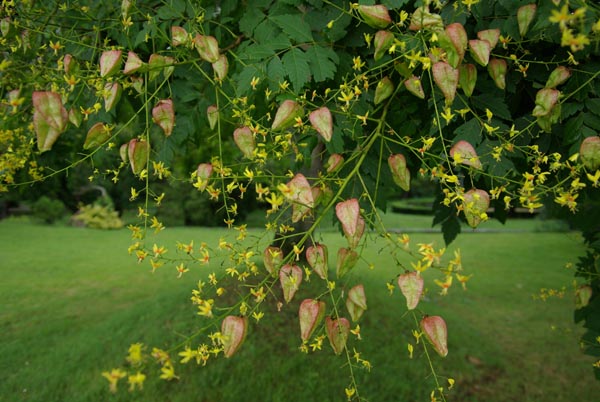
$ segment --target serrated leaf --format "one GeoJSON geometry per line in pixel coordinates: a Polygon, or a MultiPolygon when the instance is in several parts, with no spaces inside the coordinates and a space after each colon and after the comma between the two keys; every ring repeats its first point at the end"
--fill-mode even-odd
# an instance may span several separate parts
{"type": "Polygon", "coordinates": [[[479,122],[476,118],[474,118],[464,123],[455,130],[455,141],[463,140],[468,142],[474,145],[474,146],[478,146],[481,141],[481,126],[479,122]]]}
{"type": "Polygon", "coordinates": [[[337,55],[331,48],[316,45],[309,48],[306,53],[309,60],[314,82],[321,82],[333,78],[337,69],[336,64],[340,61],[337,55]]]}
{"type": "Polygon", "coordinates": [[[240,29],[246,36],[251,37],[254,30],[265,17],[264,13],[256,7],[248,7],[243,14],[242,18],[240,19],[239,24],[240,29]]]}
{"type": "Polygon", "coordinates": [[[284,55],[282,59],[283,64],[292,85],[295,91],[299,92],[302,87],[310,80],[310,75],[309,60],[306,54],[298,48],[293,48],[284,55]]]}
{"type": "Polygon", "coordinates": [[[278,87],[279,83],[284,81],[285,75],[286,73],[283,64],[281,60],[278,56],[274,56],[269,62],[267,66],[267,76],[270,83],[270,89],[275,91],[278,87]]]}
{"type": "Polygon", "coordinates": [[[497,96],[493,94],[484,94],[472,97],[473,105],[480,110],[485,111],[485,107],[491,110],[494,115],[506,120],[512,120],[512,117],[508,108],[508,107],[502,98],[497,96]]]}
{"type": "Polygon", "coordinates": [[[445,244],[447,246],[453,242],[461,231],[461,226],[459,221],[454,214],[450,216],[450,217],[443,222],[441,226],[445,244]]]}
{"type": "Polygon", "coordinates": [[[303,19],[300,15],[279,15],[277,16],[270,16],[269,19],[282,29],[285,34],[292,40],[299,43],[312,42],[313,40],[310,25],[306,22],[303,19]]]}

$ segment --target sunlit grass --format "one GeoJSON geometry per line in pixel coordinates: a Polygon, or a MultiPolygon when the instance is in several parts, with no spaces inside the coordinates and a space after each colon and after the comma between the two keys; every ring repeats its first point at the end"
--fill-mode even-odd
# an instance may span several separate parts
{"type": "MultiPolygon", "coordinates": [[[[211,270],[220,269],[218,260],[211,262],[210,268],[196,268],[179,280],[173,267],[164,266],[152,275],[148,264],[137,265],[135,258],[126,254],[130,234],[125,230],[112,232],[63,227],[51,227],[9,221],[0,223],[0,267],[3,279],[0,283],[0,328],[3,340],[0,346],[0,399],[10,401],[231,401],[252,400],[285,401],[343,401],[343,389],[350,384],[344,358],[336,357],[325,342],[323,351],[307,356],[298,351],[300,340],[296,314],[299,301],[309,294],[306,288],[322,286],[315,276],[280,313],[272,306],[259,325],[251,325],[246,343],[232,359],[212,362],[208,367],[176,366],[181,379],[177,384],[148,379],[143,393],[129,393],[124,382],[119,393],[111,396],[101,371],[123,365],[128,344],[138,342],[166,348],[182,341],[204,323],[189,302],[190,290],[211,270]]],[[[450,331],[450,353],[447,359],[433,358],[440,375],[457,380],[450,401],[592,401],[598,386],[593,378],[590,359],[580,353],[577,343],[579,329],[572,324],[571,272],[563,267],[582,252],[579,235],[571,233],[466,233],[447,252],[461,247],[466,273],[473,273],[467,293],[455,285],[447,297],[441,297],[432,281],[420,307],[426,313],[444,315],[450,331]],[[531,298],[543,288],[558,288],[567,287],[566,298],[536,301],[531,298]]],[[[348,347],[357,349],[374,365],[371,373],[356,371],[362,394],[373,401],[426,400],[433,385],[426,362],[419,347],[411,361],[406,348],[415,324],[397,290],[391,296],[384,285],[400,272],[377,242],[365,250],[365,259],[375,264],[372,271],[362,262],[350,275],[349,284],[364,282],[370,307],[361,322],[363,340],[352,339],[348,347]]],[[[215,245],[223,232],[217,229],[179,228],[165,230],[160,236],[161,242],[174,252],[176,240],[215,245]]],[[[411,244],[434,241],[437,247],[443,247],[441,234],[411,234],[411,244]]],[[[321,234],[331,251],[346,243],[336,232],[321,234]]],[[[158,369],[147,373],[156,379],[158,369]]]]}

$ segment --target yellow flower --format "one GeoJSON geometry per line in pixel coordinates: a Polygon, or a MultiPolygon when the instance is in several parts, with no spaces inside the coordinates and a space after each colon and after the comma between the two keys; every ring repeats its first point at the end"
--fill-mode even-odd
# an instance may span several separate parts
{"type": "Polygon", "coordinates": [[[102,372],[102,376],[106,378],[109,382],[109,388],[111,392],[115,393],[117,390],[117,384],[120,379],[125,377],[127,374],[126,372],[120,369],[114,369],[110,371],[112,372],[102,372]]]}
{"type": "Polygon", "coordinates": [[[133,375],[129,375],[128,379],[129,387],[129,391],[133,391],[136,387],[140,389],[140,390],[143,389],[143,384],[146,378],[146,376],[142,373],[138,371],[137,373],[133,375]]]}
{"type": "Polygon", "coordinates": [[[176,379],[179,379],[179,377],[175,375],[174,369],[171,363],[167,362],[161,369],[161,373],[160,378],[168,381],[176,379]]]}

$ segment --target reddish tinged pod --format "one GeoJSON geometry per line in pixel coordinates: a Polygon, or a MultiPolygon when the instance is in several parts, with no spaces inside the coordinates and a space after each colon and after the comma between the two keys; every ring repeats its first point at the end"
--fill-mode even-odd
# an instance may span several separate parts
{"type": "Polygon", "coordinates": [[[92,148],[96,148],[100,146],[110,139],[111,135],[110,129],[103,123],[100,122],[93,125],[88,131],[83,147],[86,150],[92,148]]]}
{"type": "Polygon", "coordinates": [[[403,274],[398,277],[398,285],[402,293],[406,299],[407,306],[408,310],[412,310],[416,308],[419,302],[423,292],[424,285],[424,281],[418,272],[408,272],[403,274]]]}
{"type": "Polygon", "coordinates": [[[213,130],[216,126],[218,120],[219,114],[219,113],[218,109],[216,105],[212,105],[207,108],[207,116],[209,124],[210,129],[213,130]]]}
{"type": "Polygon", "coordinates": [[[532,113],[533,116],[537,117],[548,116],[552,111],[557,104],[560,95],[560,91],[550,88],[543,88],[537,92],[536,96],[535,105],[536,105],[532,113]]]}
{"type": "Polygon", "coordinates": [[[68,113],[64,107],[60,96],[58,93],[47,91],[41,92],[33,92],[32,96],[32,100],[34,108],[33,118],[34,128],[37,138],[38,148],[40,152],[44,152],[50,150],[60,135],[65,129],[68,122],[68,113]]]}
{"type": "Polygon", "coordinates": [[[347,248],[339,248],[337,255],[336,274],[338,278],[342,277],[350,271],[356,264],[358,262],[359,256],[357,252],[351,249],[347,248]]]}
{"type": "Polygon", "coordinates": [[[392,21],[388,11],[387,7],[383,5],[359,5],[357,9],[359,14],[368,25],[373,28],[377,28],[381,29],[385,28],[390,25],[392,21]]]}
{"type": "Polygon", "coordinates": [[[272,246],[268,246],[263,253],[263,262],[265,267],[269,273],[275,277],[278,272],[279,268],[283,261],[283,251],[278,247],[272,246]]]}
{"type": "Polygon", "coordinates": [[[482,66],[487,66],[489,62],[489,59],[491,51],[491,44],[486,40],[469,40],[469,50],[471,55],[476,62],[482,66]]]}
{"type": "Polygon", "coordinates": [[[233,134],[234,141],[243,154],[247,159],[254,159],[254,151],[256,147],[254,137],[252,132],[249,127],[244,126],[235,130],[233,134]]]}
{"type": "Polygon", "coordinates": [[[117,72],[120,68],[122,60],[121,61],[122,50],[112,50],[110,51],[104,51],[100,58],[100,73],[101,77],[109,76],[117,72]]]}
{"type": "Polygon", "coordinates": [[[333,319],[330,317],[326,317],[326,331],[330,344],[334,351],[337,355],[341,354],[345,349],[350,330],[350,324],[347,319],[342,317],[337,319],[333,319]]]}
{"type": "Polygon", "coordinates": [[[201,191],[204,191],[206,188],[208,184],[208,180],[212,174],[213,170],[213,165],[210,163],[203,163],[198,165],[196,173],[197,173],[197,177],[200,181],[200,185],[196,187],[201,191]]]}
{"type": "Polygon", "coordinates": [[[333,134],[333,123],[332,116],[330,110],[326,107],[322,107],[318,109],[313,111],[309,115],[309,119],[311,124],[326,142],[330,142],[333,134]]]}
{"type": "Polygon", "coordinates": [[[529,4],[520,7],[517,11],[517,21],[518,23],[520,36],[523,38],[527,34],[529,27],[535,16],[537,9],[536,4],[529,4]]]}
{"type": "Polygon", "coordinates": [[[212,64],[213,69],[218,80],[220,81],[224,80],[227,75],[229,66],[228,61],[226,55],[220,55],[217,61],[213,63],[212,64]]]}
{"type": "Polygon", "coordinates": [[[454,23],[447,26],[444,31],[440,36],[439,34],[440,46],[446,50],[448,62],[453,68],[457,68],[462,61],[467,47],[467,41],[468,39],[467,34],[462,24],[458,23],[454,23]]]}
{"type": "Polygon", "coordinates": [[[130,77],[130,81],[131,79],[132,86],[139,94],[143,93],[144,79],[141,77],[137,77],[134,76],[130,77]]]}
{"type": "Polygon", "coordinates": [[[406,89],[414,95],[422,99],[426,98],[425,97],[425,96],[421,81],[418,77],[414,76],[411,76],[411,77],[404,81],[404,86],[405,84],[406,89]]]}
{"type": "Polygon", "coordinates": [[[507,66],[506,61],[502,59],[497,59],[495,58],[489,61],[488,67],[488,71],[490,75],[494,81],[497,87],[504,90],[506,85],[506,78],[507,66]]]}
{"type": "Polygon", "coordinates": [[[458,84],[459,75],[459,71],[451,66],[445,62],[437,62],[432,66],[432,70],[435,83],[440,89],[444,95],[448,103],[451,103],[454,99],[456,92],[458,84]]]}
{"type": "Polygon", "coordinates": [[[152,110],[153,121],[162,129],[164,133],[167,137],[171,135],[175,124],[175,116],[172,99],[167,99],[165,100],[160,100],[157,104],[152,110]]]}
{"type": "Polygon", "coordinates": [[[554,88],[566,82],[571,75],[571,71],[566,67],[560,66],[553,70],[548,79],[545,86],[547,88],[554,88]]]}
{"type": "Polygon", "coordinates": [[[176,26],[172,26],[171,29],[172,42],[172,46],[175,47],[185,45],[187,45],[189,41],[189,37],[187,31],[182,27],[176,26]]]}
{"type": "Polygon", "coordinates": [[[393,154],[388,159],[388,164],[391,171],[394,182],[401,188],[406,191],[410,191],[410,172],[406,165],[406,160],[403,154],[393,154]]]}
{"type": "Polygon", "coordinates": [[[463,140],[461,140],[454,144],[451,148],[449,152],[451,158],[453,158],[455,162],[474,167],[474,168],[481,169],[482,165],[474,148],[471,144],[463,140]]]}
{"type": "Polygon", "coordinates": [[[587,169],[591,171],[595,171],[600,168],[600,136],[592,136],[584,139],[580,147],[580,158],[582,163],[587,169]]]}
{"type": "Polygon", "coordinates": [[[388,31],[380,30],[375,34],[374,41],[374,46],[375,50],[374,55],[374,60],[377,61],[383,57],[383,56],[389,49],[392,45],[394,41],[394,35],[388,31]]]}
{"type": "Polygon", "coordinates": [[[475,229],[484,219],[485,215],[484,215],[489,207],[490,201],[489,195],[486,191],[479,189],[471,189],[463,195],[463,209],[468,225],[475,229]]]}
{"type": "Polygon", "coordinates": [[[344,159],[342,155],[335,153],[330,156],[325,166],[327,173],[332,173],[338,171],[343,165],[344,159]]]}
{"type": "Polygon", "coordinates": [[[475,65],[471,64],[461,64],[459,68],[459,85],[462,89],[464,94],[469,98],[471,96],[475,87],[477,79],[477,70],[475,65]]]}
{"type": "Polygon", "coordinates": [[[219,48],[217,40],[212,36],[206,36],[197,34],[194,39],[194,45],[200,56],[204,60],[211,63],[215,63],[219,58],[219,48]]]}
{"type": "Polygon", "coordinates": [[[247,317],[237,316],[227,316],[223,321],[221,327],[222,343],[224,350],[224,357],[229,358],[235,354],[244,341],[247,331],[247,317]]]}
{"type": "Polygon", "coordinates": [[[355,286],[349,290],[348,295],[346,302],[346,306],[353,322],[358,321],[362,315],[367,309],[366,294],[365,296],[364,285],[360,284],[355,286]]]}
{"type": "Polygon", "coordinates": [[[499,39],[500,34],[500,30],[498,29],[487,29],[489,30],[485,30],[477,32],[477,35],[478,39],[487,41],[490,45],[491,49],[492,49],[496,46],[499,39]]]}
{"type": "Polygon", "coordinates": [[[360,215],[360,207],[357,199],[353,198],[343,202],[338,203],[336,206],[336,215],[341,223],[344,234],[348,241],[351,248],[356,248],[364,233],[365,225],[365,221],[360,215]]]}
{"type": "Polygon", "coordinates": [[[298,173],[287,184],[289,191],[286,196],[292,203],[292,222],[297,222],[301,220],[315,205],[311,186],[305,176],[299,173],[298,173]]]}
{"type": "Polygon", "coordinates": [[[277,111],[271,127],[274,130],[284,130],[290,127],[295,124],[297,117],[301,117],[304,115],[304,111],[301,105],[294,101],[290,100],[286,100],[282,102],[277,111]]]}
{"type": "Polygon", "coordinates": [[[326,280],[328,276],[328,250],[326,246],[319,243],[315,243],[314,245],[307,248],[306,251],[306,258],[309,265],[318,276],[322,279],[326,280]]]}
{"type": "Polygon", "coordinates": [[[128,160],[128,151],[129,143],[125,143],[120,146],[119,153],[121,160],[126,163],[128,160]]]}
{"type": "Polygon", "coordinates": [[[122,92],[122,88],[121,84],[117,82],[107,83],[105,86],[104,97],[104,101],[105,109],[107,112],[113,109],[116,105],[120,99],[122,92]]]}
{"type": "Polygon", "coordinates": [[[79,66],[77,62],[71,54],[66,54],[63,59],[63,65],[65,74],[70,75],[76,75],[79,70],[79,66]]]}
{"type": "Polygon", "coordinates": [[[152,81],[158,77],[162,71],[166,80],[171,75],[174,70],[175,59],[168,56],[164,56],[156,54],[151,54],[148,62],[149,72],[149,80],[152,81]]]}
{"type": "Polygon", "coordinates": [[[317,327],[318,327],[325,314],[326,306],[325,302],[312,299],[306,299],[301,302],[299,309],[299,317],[301,336],[302,341],[308,341],[317,327]]]}
{"type": "Polygon", "coordinates": [[[593,293],[591,286],[587,285],[582,285],[577,288],[575,296],[576,296],[575,304],[576,302],[576,308],[579,309],[587,306],[588,305],[593,293]]]}
{"type": "Polygon", "coordinates": [[[280,270],[279,273],[280,283],[282,287],[284,299],[288,304],[290,302],[302,283],[303,276],[303,272],[301,268],[296,265],[285,264],[280,270]]]}
{"type": "Polygon", "coordinates": [[[409,29],[415,31],[420,30],[425,28],[429,28],[433,30],[443,30],[444,24],[442,18],[439,14],[434,14],[429,12],[429,8],[427,6],[423,6],[416,9],[414,13],[412,14],[409,29]]]}
{"type": "Polygon", "coordinates": [[[374,104],[377,105],[392,95],[394,90],[394,85],[390,79],[386,76],[380,81],[378,83],[375,90],[374,100],[374,104]]]}
{"type": "Polygon", "coordinates": [[[145,169],[147,164],[150,148],[148,142],[144,140],[133,139],[129,142],[128,149],[128,158],[130,162],[131,168],[133,173],[137,175],[145,169]]]}
{"type": "Polygon", "coordinates": [[[83,117],[81,111],[74,107],[68,111],[68,121],[76,127],[80,127],[83,117]]]}
{"type": "Polygon", "coordinates": [[[432,345],[436,352],[442,357],[446,357],[448,353],[447,340],[447,327],[445,321],[439,316],[426,316],[421,320],[420,325],[423,332],[426,338],[432,345]]]}
{"type": "Polygon", "coordinates": [[[140,70],[144,65],[143,61],[139,58],[135,52],[129,50],[123,73],[127,75],[132,74],[140,70]]]}

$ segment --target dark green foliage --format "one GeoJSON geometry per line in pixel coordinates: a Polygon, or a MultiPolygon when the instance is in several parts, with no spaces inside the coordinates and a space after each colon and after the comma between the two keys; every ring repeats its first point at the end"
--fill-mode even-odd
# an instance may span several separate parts
{"type": "Polygon", "coordinates": [[[50,224],[54,223],[60,219],[65,215],[66,211],[65,205],[61,201],[57,199],[52,199],[46,196],[41,196],[38,200],[33,203],[31,207],[33,213],[36,218],[47,224],[50,224]]]}

